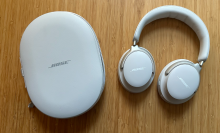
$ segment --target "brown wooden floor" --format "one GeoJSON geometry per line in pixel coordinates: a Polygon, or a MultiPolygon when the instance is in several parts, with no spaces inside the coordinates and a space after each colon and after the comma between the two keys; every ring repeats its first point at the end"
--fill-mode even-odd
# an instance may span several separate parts
{"type": "Polygon", "coordinates": [[[34,133],[67,132],[76,133],[80,132],[103,133],[134,133],[138,132],[161,133],[189,133],[193,132],[198,133],[220,133],[220,28],[220,0],[126,0],[0,0],[0,133],[34,133]],[[70,11],[78,14],[85,18],[92,26],[99,40],[104,60],[106,73],[106,83],[104,91],[98,103],[91,110],[84,114],[75,118],[61,120],[48,117],[36,109],[28,109],[27,106],[30,101],[24,83],[20,70],[19,53],[20,40],[25,29],[32,20],[45,13],[60,10],[70,11]],[[175,59],[187,59],[196,62],[199,50],[199,41],[195,33],[185,24],[177,20],[171,19],[163,19],[153,22],[146,26],[142,33],[139,45],[149,50],[152,54],[155,60],[156,66],[156,74],[152,85],[145,92],[138,94],[131,94],[123,88],[118,79],[117,70],[118,63],[121,56],[131,46],[134,32],[141,18],[148,12],[156,7],[169,4],[182,6],[195,12],[205,23],[209,31],[211,44],[209,57],[203,66],[201,73],[201,81],[199,89],[195,96],[188,102],[181,105],[171,105],[165,102],[158,96],[157,89],[157,80],[160,73],[164,66],[175,59]]]}

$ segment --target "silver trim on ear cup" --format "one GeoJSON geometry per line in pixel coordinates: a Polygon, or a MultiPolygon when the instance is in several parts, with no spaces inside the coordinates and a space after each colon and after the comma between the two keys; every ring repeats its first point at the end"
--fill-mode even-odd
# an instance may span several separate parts
{"type": "Polygon", "coordinates": [[[167,75],[176,67],[180,65],[187,64],[185,65],[190,65],[194,67],[194,64],[192,62],[184,61],[179,61],[181,62],[177,62],[173,64],[165,71],[165,75],[167,75]]]}
{"type": "Polygon", "coordinates": [[[202,71],[201,70],[201,68],[200,64],[197,63],[195,64],[189,61],[181,61],[177,62],[173,64],[168,68],[167,69],[165,72],[166,77],[175,67],[176,67],[180,65],[189,65],[195,67],[198,72],[202,71]],[[200,67],[198,67],[199,64],[200,67]]]}

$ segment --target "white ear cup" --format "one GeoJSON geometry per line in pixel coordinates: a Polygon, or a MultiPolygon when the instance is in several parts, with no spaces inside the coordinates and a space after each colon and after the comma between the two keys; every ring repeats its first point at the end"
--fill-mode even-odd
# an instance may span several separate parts
{"type": "Polygon", "coordinates": [[[167,88],[169,93],[173,98],[181,100],[185,99],[189,97],[196,91],[199,86],[200,78],[200,76],[198,72],[193,66],[189,65],[180,65],[173,69],[171,73],[168,76],[167,84],[167,88]]]}
{"type": "Polygon", "coordinates": [[[146,84],[149,80],[151,76],[153,71],[152,68],[153,67],[152,64],[151,60],[147,54],[141,51],[137,51],[132,53],[125,59],[124,64],[124,69],[123,67],[124,76],[126,80],[131,86],[136,87],[140,87],[146,84]]]}
{"type": "Polygon", "coordinates": [[[154,60],[151,54],[146,49],[138,47],[139,46],[132,46],[132,48],[124,53],[120,60],[118,67],[118,72],[119,78],[124,88],[129,91],[134,93],[138,93],[143,91],[147,89],[153,81],[155,73],[155,65],[154,60]]]}
{"type": "Polygon", "coordinates": [[[194,64],[190,61],[184,59],[180,59],[178,60],[172,61],[172,62],[165,66],[161,73],[160,74],[158,81],[158,91],[161,97],[167,102],[173,104],[179,104],[183,103],[187,101],[194,95],[197,90],[199,86],[200,80],[200,76],[199,71],[200,73],[201,67],[200,68],[199,64],[194,64]]]}

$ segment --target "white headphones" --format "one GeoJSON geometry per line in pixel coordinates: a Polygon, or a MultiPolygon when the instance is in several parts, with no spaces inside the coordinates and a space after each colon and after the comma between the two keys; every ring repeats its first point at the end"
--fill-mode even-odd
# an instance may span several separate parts
{"type": "Polygon", "coordinates": [[[207,29],[205,25],[201,19],[197,15],[191,11],[185,8],[177,6],[172,6],[164,6],[154,9],[145,15],[139,23],[134,35],[133,42],[133,46],[128,50],[124,53],[119,62],[118,69],[118,74],[121,82],[125,89],[131,92],[136,93],[142,92],[148,88],[152,82],[154,78],[155,74],[155,63],[153,58],[150,52],[145,49],[141,47],[137,46],[141,32],[145,26],[155,20],[163,18],[174,18],[179,20],[185,23],[193,29],[197,35],[200,41],[200,50],[198,58],[198,63],[194,64],[194,63],[188,60],[184,59],[179,59],[171,62],[165,66],[160,74],[158,81],[158,91],[163,100],[169,103],[174,104],[179,104],[183,103],[187,101],[194,95],[197,90],[199,86],[200,80],[200,71],[203,64],[207,59],[209,54],[210,44],[209,34],[207,29]]]}

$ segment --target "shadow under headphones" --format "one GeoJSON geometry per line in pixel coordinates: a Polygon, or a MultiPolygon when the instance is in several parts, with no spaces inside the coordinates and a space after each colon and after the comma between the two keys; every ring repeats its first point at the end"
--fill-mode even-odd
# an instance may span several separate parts
{"type": "Polygon", "coordinates": [[[155,63],[151,53],[147,50],[141,47],[137,46],[141,33],[144,27],[148,24],[155,20],[163,18],[174,18],[179,20],[185,23],[193,29],[197,35],[200,41],[200,50],[198,58],[198,63],[194,63],[190,61],[185,59],[181,59],[175,60],[166,65],[163,69],[159,76],[158,83],[158,92],[162,99],[167,102],[173,104],[180,104],[185,102],[192,98],[197,90],[199,86],[200,80],[200,72],[203,64],[207,59],[209,54],[210,44],[210,40],[208,31],[205,25],[201,19],[197,15],[191,11],[183,7],[175,6],[167,5],[169,6],[162,6],[152,10],[144,16],[138,25],[133,38],[133,46],[128,50],[124,53],[119,62],[118,69],[118,74],[121,82],[124,88],[129,91],[133,93],[139,93],[145,90],[149,87],[153,80],[155,75],[155,63]]]}

